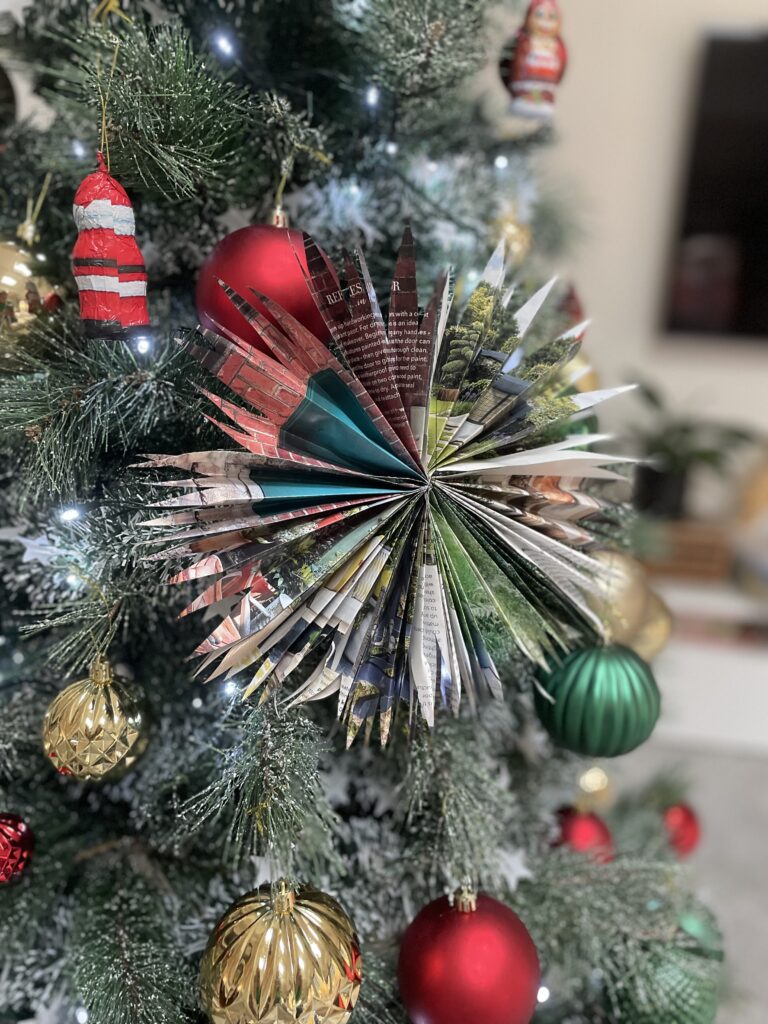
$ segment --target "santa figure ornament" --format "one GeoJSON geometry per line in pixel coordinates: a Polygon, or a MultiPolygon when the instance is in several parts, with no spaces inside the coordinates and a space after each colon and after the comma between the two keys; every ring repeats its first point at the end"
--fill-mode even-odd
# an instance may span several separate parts
{"type": "Polygon", "coordinates": [[[567,50],[560,36],[561,18],[557,0],[532,0],[528,8],[524,24],[502,54],[500,69],[502,80],[510,95],[509,114],[547,121],[552,118],[559,84],[563,77],[567,62],[567,50]]]}
{"type": "Polygon", "coordinates": [[[78,237],[72,252],[73,273],[79,289],[80,313],[85,333],[90,336],[113,336],[149,324],[146,298],[147,278],[143,257],[134,237],[135,224],[132,205],[124,189],[108,172],[101,151],[98,155],[98,170],[88,175],[81,183],[75,196],[73,211],[78,237]]]}

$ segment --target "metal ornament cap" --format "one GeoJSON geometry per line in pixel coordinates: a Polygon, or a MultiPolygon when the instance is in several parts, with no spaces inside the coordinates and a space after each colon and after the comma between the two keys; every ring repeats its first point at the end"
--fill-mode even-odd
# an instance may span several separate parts
{"type": "Polygon", "coordinates": [[[88,677],[70,684],[50,704],[43,722],[43,750],[59,773],[90,781],[118,777],[132,766],[145,750],[148,742],[147,723],[140,692],[134,685],[116,675],[107,659],[98,656],[91,665],[88,677]]]}
{"type": "Polygon", "coordinates": [[[632,649],[619,645],[573,651],[553,672],[539,677],[545,694],[536,690],[535,703],[540,721],[557,745],[573,752],[594,757],[611,757],[623,755],[635,749],[650,737],[660,714],[661,696],[651,669],[632,649]]]}
{"type": "Polygon", "coordinates": [[[292,886],[284,879],[274,885],[266,884],[242,896],[224,913],[211,936],[200,966],[200,1002],[213,1024],[347,1024],[358,997],[362,976],[362,958],[354,925],[339,903],[327,894],[308,885],[292,886]]]}

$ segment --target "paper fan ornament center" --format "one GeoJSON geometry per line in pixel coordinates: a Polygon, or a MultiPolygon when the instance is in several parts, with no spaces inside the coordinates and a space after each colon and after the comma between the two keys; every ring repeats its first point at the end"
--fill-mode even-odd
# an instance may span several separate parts
{"type": "Polygon", "coordinates": [[[603,513],[602,503],[582,490],[585,481],[615,478],[611,464],[625,460],[589,450],[599,438],[568,424],[620,389],[579,394],[569,387],[566,368],[579,349],[584,324],[551,341],[533,341],[529,328],[552,287],[552,281],[516,310],[504,285],[504,251],[500,245],[464,307],[453,316],[450,276],[439,279],[424,309],[419,304],[413,238],[405,229],[384,320],[362,252],[347,253],[338,279],[315,243],[304,235],[308,286],[331,336],[327,345],[263,293],[242,295],[219,283],[259,338],[247,343],[219,325],[182,335],[185,346],[233,395],[207,394],[224,419],[217,423],[238,448],[150,458],[149,466],[175,468],[182,477],[163,482],[186,492],[157,504],[169,510],[147,525],[163,527],[164,549],[152,557],[192,560],[173,580],[200,580],[206,587],[183,614],[202,609],[221,614],[221,621],[197,649],[204,671],[244,678],[244,695],[283,689],[295,703],[336,695],[351,740],[362,726],[368,734],[376,718],[385,743],[397,713],[433,723],[437,703],[456,711],[463,695],[473,704],[483,690],[499,695],[504,662],[517,652],[542,665],[559,649],[599,638],[602,629],[589,601],[595,575],[605,571],[589,554],[589,518],[603,513]],[[269,319],[250,304],[256,298],[269,319]]]}

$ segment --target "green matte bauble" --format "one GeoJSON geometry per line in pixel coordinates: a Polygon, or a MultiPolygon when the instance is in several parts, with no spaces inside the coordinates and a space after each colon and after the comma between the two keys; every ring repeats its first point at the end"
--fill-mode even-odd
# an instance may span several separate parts
{"type": "Polygon", "coordinates": [[[634,651],[620,644],[574,651],[550,673],[539,676],[541,684],[552,700],[537,690],[535,698],[537,712],[544,727],[558,745],[574,752],[593,757],[615,757],[630,752],[649,738],[659,717],[661,700],[659,691],[651,669],[634,651]]]}
{"type": "Polygon", "coordinates": [[[635,983],[619,993],[618,998],[622,1024],[714,1024],[719,1004],[719,965],[694,950],[689,951],[678,947],[666,947],[653,953],[648,970],[644,972],[643,984],[635,983]]]}

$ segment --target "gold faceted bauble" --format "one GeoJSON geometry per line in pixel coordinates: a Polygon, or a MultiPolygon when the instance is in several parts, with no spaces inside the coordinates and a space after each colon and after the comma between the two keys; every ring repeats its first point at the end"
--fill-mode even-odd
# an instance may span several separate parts
{"type": "Polygon", "coordinates": [[[0,246],[0,332],[20,326],[46,310],[46,300],[50,300],[53,290],[51,286],[39,272],[46,257],[31,253],[11,241],[1,241],[0,246]]]}
{"type": "Polygon", "coordinates": [[[134,764],[144,751],[148,743],[146,715],[143,710],[140,693],[134,686],[116,675],[105,658],[97,657],[91,665],[89,676],[68,686],[53,700],[46,713],[43,725],[43,744],[45,753],[59,773],[83,780],[94,780],[118,777],[134,764]]]}
{"type": "Polygon", "coordinates": [[[242,896],[226,911],[212,934],[201,963],[200,988],[202,1006],[214,1024],[347,1024],[358,997],[362,974],[362,958],[353,923],[336,900],[311,886],[299,886],[294,890],[284,879],[273,885],[267,884],[242,896]]]}
{"type": "Polygon", "coordinates": [[[595,576],[597,594],[591,601],[593,609],[603,622],[611,642],[630,646],[644,621],[650,593],[644,569],[637,560],[624,552],[608,549],[592,552],[592,556],[605,568],[595,576]]]}
{"type": "Polygon", "coordinates": [[[650,590],[647,604],[645,616],[639,629],[629,644],[641,658],[648,662],[652,661],[664,648],[670,639],[673,623],[672,613],[659,595],[650,590]]]}

